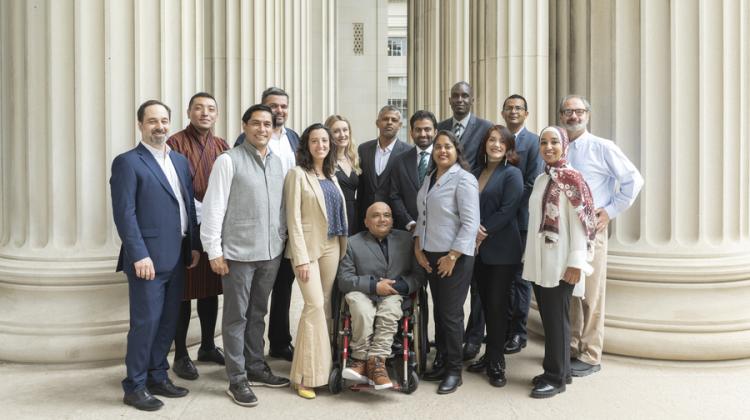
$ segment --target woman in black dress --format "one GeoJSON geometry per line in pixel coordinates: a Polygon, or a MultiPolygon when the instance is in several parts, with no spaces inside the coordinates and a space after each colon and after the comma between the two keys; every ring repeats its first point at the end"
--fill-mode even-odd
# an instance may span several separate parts
{"type": "Polygon", "coordinates": [[[348,222],[348,233],[350,236],[358,232],[359,218],[356,207],[356,192],[359,182],[359,175],[361,171],[359,164],[359,159],[355,145],[351,135],[351,127],[349,121],[340,115],[331,115],[325,122],[325,126],[331,131],[337,152],[336,169],[335,174],[346,201],[346,210],[348,222]]]}

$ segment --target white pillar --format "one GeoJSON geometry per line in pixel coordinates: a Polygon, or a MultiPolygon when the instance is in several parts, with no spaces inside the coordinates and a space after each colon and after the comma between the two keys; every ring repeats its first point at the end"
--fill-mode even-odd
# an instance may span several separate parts
{"type": "Polygon", "coordinates": [[[1,2],[2,36],[2,89],[0,100],[2,119],[2,189],[0,257],[0,360],[27,362],[73,362],[118,358],[124,354],[128,317],[127,285],[124,275],[113,272],[120,243],[112,221],[108,181],[111,158],[136,144],[135,109],[146,98],[160,98],[173,107],[173,123],[178,129],[183,122],[183,106],[194,89],[201,70],[193,66],[201,52],[195,46],[194,22],[200,19],[201,8],[175,0],[157,2],[118,2],[58,0],[14,1],[1,2]]]}

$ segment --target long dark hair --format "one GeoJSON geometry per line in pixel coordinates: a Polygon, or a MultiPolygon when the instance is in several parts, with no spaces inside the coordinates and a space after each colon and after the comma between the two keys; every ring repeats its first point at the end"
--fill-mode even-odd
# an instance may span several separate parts
{"type": "Polygon", "coordinates": [[[315,123],[305,129],[300,138],[300,142],[296,154],[297,165],[305,170],[310,172],[314,171],[314,165],[312,156],[309,147],[309,138],[312,131],[317,130],[324,130],[327,134],[329,141],[329,151],[323,162],[323,175],[329,179],[335,174],[336,156],[336,146],[333,140],[330,130],[324,125],[320,123],[315,123]]]}
{"type": "Polygon", "coordinates": [[[433,172],[437,170],[437,163],[434,158],[435,148],[436,143],[439,137],[443,136],[447,137],[456,149],[457,159],[457,163],[465,170],[470,170],[469,166],[464,157],[463,156],[463,148],[458,141],[458,140],[453,132],[449,130],[440,130],[435,137],[433,143],[433,151],[431,157],[431,167],[433,168],[433,172]]]}
{"type": "Polygon", "coordinates": [[[486,146],[493,132],[497,132],[501,138],[501,142],[505,147],[506,150],[505,155],[506,162],[515,166],[517,166],[519,162],[519,158],[515,146],[515,135],[506,127],[502,125],[495,125],[488,130],[488,131],[481,143],[477,153],[477,167],[482,169],[486,168],[488,163],[487,160],[486,146]]]}

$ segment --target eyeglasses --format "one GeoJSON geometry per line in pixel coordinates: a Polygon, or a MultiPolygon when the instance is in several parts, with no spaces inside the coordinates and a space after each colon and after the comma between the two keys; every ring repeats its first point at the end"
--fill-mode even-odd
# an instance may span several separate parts
{"type": "Polygon", "coordinates": [[[573,113],[580,117],[584,115],[589,110],[585,109],[563,109],[565,110],[561,110],[561,114],[565,115],[563,116],[569,117],[573,115],[573,113]]]}
{"type": "Polygon", "coordinates": [[[519,112],[527,110],[524,108],[526,107],[518,106],[508,106],[503,108],[503,112],[510,112],[514,111],[519,112]]]}

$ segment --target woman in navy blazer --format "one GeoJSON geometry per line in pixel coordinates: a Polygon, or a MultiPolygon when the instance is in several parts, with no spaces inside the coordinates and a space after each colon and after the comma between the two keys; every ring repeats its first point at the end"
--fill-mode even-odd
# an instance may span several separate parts
{"type": "Polygon", "coordinates": [[[463,307],[471,281],[477,232],[479,228],[479,196],[476,178],[466,171],[467,167],[462,157],[462,150],[453,132],[443,130],[438,133],[434,141],[431,164],[434,169],[424,181],[417,195],[418,221],[415,230],[415,255],[419,264],[426,270],[434,305],[437,347],[444,360],[444,368],[435,368],[424,375],[424,380],[441,380],[437,393],[444,394],[453,392],[461,385],[462,357],[462,338],[464,334],[464,316],[463,307]]]}
{"type": "Polygon", "coordinates": [[[491,385],[501,387],[506,385],[504,352],[503,351],[507,329],[507,314],[510,302],[511,287],[523,253],[521,237],[517,217],[523,194],[523,175],[517,166],[518,157],[515,151],[515,136],[503,125],[495,125],[488,132],[480,146],[477,156],[477,165],[473,172],[478,180],[480,195],[480,227],[477,236],[478,253],[474,267],[474,279],[478,287],[487,326],[487,340],[485,356],[469,367],[470,371],[480,372],[485,369],[491,385]]]}

